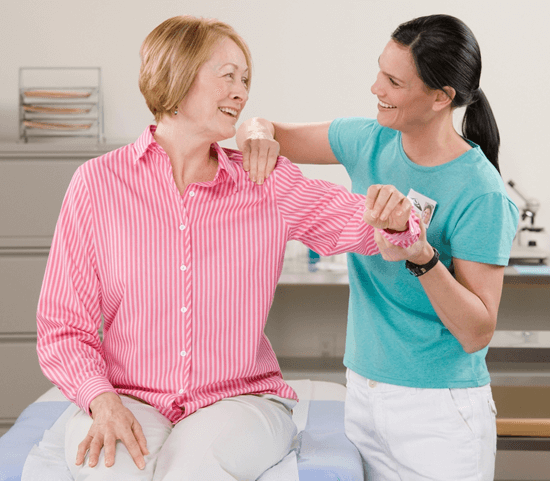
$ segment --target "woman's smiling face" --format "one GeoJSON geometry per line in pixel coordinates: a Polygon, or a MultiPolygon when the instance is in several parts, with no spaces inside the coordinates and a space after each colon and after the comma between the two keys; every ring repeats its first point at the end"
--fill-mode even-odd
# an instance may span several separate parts
{"type": "Polygon", "coordinates": [[[209,60],[201,66],[190,90],[179,106],[177,120],[191,125],[196,134],[215,142],[229,138],[235,135],[235,125],[248,99],[248,68],[245,55],[235,42],[228,37],[221,41],[213,52],[209,60]]]}
{"type": "Polygon", "coordinates": [[[409,47],[398,44],[395,40],[390,40],[384,49],[379,59],[380,70],[374,83],[371,88],[371,92],[379,98],[377,119],[380,124],[406,133],[424,125],[432,119],[434,114],[433,107],[437,91],[428,89],[419,76],[409,47]]]}

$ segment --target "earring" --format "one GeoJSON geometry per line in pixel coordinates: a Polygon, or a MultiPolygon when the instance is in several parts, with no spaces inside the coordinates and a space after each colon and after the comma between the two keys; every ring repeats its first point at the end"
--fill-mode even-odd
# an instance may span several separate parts
{"type": "Polygon", "coordinates": [[[174,115],[177,115],[178,114],[178,110],[177,109],[174,111],[174,115]]]}

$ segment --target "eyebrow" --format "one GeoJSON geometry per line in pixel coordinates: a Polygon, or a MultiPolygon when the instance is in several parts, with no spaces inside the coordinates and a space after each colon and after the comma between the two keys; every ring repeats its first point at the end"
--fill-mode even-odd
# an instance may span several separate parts
{"type": "MultiPolygon", "coordinates": [[[[220,70],[228,65],[232,65],[231,66],[235,67],[235,69],[239,70],[240,67],[236,64],[231,62],[228,62],[220,67],[220,70]]],[[[245,73],[248,72],[249,68],[248,65],[244,71],[245,73]]]]}

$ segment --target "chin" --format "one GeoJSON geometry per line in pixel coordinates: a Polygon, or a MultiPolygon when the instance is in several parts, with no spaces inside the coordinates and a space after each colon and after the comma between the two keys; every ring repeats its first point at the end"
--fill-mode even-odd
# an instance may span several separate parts
{"type": "Polygon", "coordinates": [[[229,129],[221,134],[223,135],[223,139],[221,140],[226,140],[231,138],[235,136],[236,134],[236,128],[234,127],[230,129],[229,129]]]}
{"type": "Polygon", "coordinates": [[[394,119],[388,118],[388,116],[384,115],[387,112],[379,112],[377,116],[377,120],[380,125],[384,127],[390,128],[396,130],[400,130],[395,127],[395,124],[394,119]]]}
{"type": "Polygon", "coordinates": [[[218,131],[217,133],[212,136],[212,143],[216,142],[217,143],[231,138],[235,136],[236,134],[236,129],[234,128],[232,129],[226,129],[218,131]]]}
{"type": "Polygon", "coordinates": [[[390,123],[383,117],[386,117],[382,114],[380,112],[377,116],[377,120],[380,125],[386,127],[391,127],[390,123]]]}

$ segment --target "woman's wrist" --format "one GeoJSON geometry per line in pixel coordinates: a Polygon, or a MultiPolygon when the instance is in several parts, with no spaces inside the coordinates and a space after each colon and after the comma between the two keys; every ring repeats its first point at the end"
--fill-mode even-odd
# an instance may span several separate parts
{"type": "Polygon", "coordinates": [[[247,138],[256,139],[274,139],[275,135],[275,130],[273,124],[267,120],[259,117],[255,117],[251,119],[247,127],[247,138]]]}
{"type": "Polygon", "coordinates": [[[434,254],[434,250],[430,244],[426,242],[422,249],[417,253],[407,259],[410,262],[417,265],[422,265],[426,264],[433,258],[434,254]]]}

